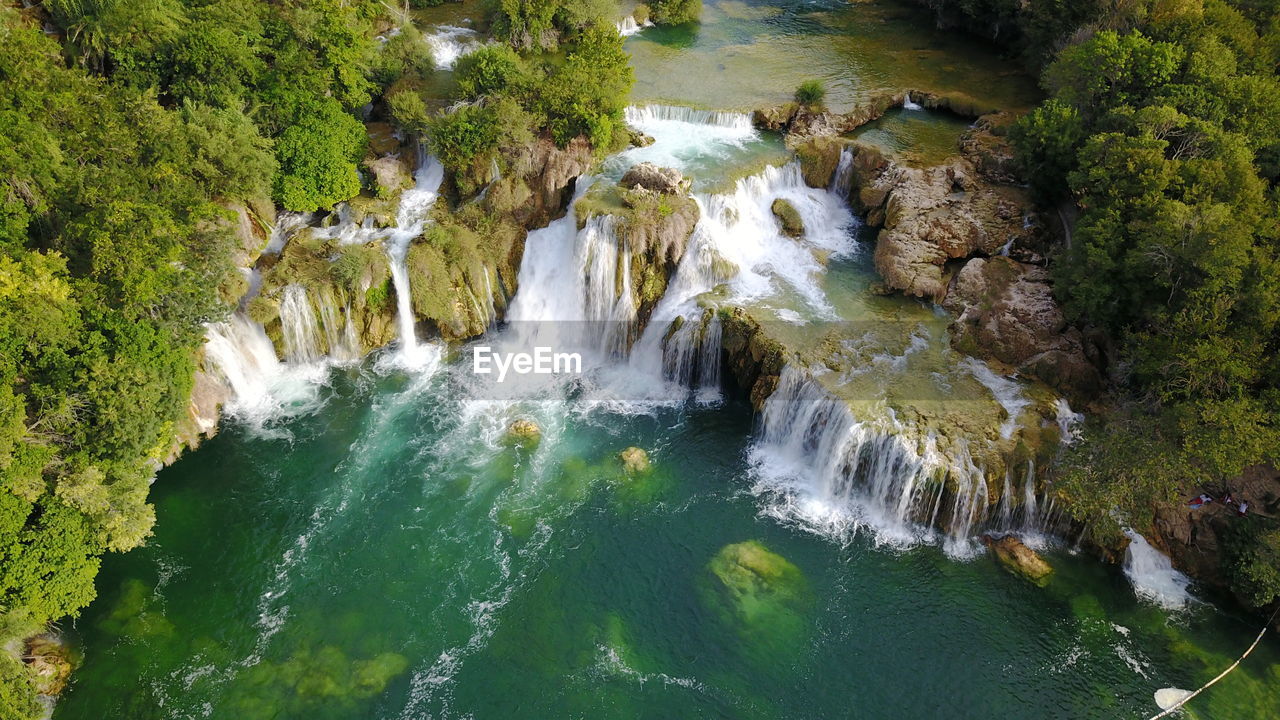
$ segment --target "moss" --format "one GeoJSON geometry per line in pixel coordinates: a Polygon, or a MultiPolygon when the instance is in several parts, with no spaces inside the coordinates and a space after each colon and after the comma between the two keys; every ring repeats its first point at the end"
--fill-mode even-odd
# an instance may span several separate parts
{"type": "Polygon", "coordinates": [[[771,210],[779,222],[783,233],[791,237],[799,237],[804,234],[805,228],[803,220],[796,208],[788,201],[782,198],[777,198],[772,202],[771,210]]]}

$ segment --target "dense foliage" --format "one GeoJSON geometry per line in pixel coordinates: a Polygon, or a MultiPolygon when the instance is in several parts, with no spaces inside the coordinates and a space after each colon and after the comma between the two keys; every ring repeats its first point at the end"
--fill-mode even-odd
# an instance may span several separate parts
{"type": "MultiPolygon", "coordinates": [[[[472,194],[491,179],[493,167],[503,172],[500,149],[529,142],[533,135],[544,133],[561,146],[578,137],[585,137],[599,153],[614,149],[627,137],[622,115],[634,77],[627,55],[609,14],[590,20],[588,24],[551,24],[558,52],[518,54],[510,47],[500,45],[483,48],[462,58],[455,69],[462,103],[450,112],[434,118],[427,116],[425,103],[410,90],[394,92],[388,100],[398,124],[413,131],[425,131],[432,150],[450,172],[460,193],[472,194]]],[[[501,8],[494,22],[496,28],[512,22],[501,8]]],[[[534,3],[519,5],[522,12],[530,13],[534,3]]],[[[513,43],[522,44],[521,36],[512,36],[513,43]]],[[[551,13],[553,21],[561,15],[551,13]]]]}
{"type": "MultiPolygon", "coordinates": [[[[991,12],[1016,25],[1023,41],[1060,50],[1044,70],[1043,81],[1051,96],[1017,125],[1012,135],[1034,190],[1047,206],[1067,200],[1080,212],[1072,234],[1055,260],[1056,290],[1069,316],[1111,338],[1111,367],[1118,406],[1087,429],[1085,441],[1068,457],[1060,484],[1076,515],[1100,533],[1115,532],[1122,521],[1145,526],[1155,505],[1172,501],[1193,487],[1219,488],[1249,465],[1275,460],[1280,443],[1280,255],[1279,191],[1280,89],[1275,73],[1280,53],[1280,8],[1219,0],[1136,3],[1104,8],[1089,4],[1034,3],[1020,10],[995,2],[941,3],[979,18],[991,12]]],[[[1238,593],[1261,605],[1280,594],[1280,576],[1258,570],[1257,558],[1279,556],[1280,533],[1257,532],[1231,572],[1238,593]]]]}
{"type": "MultiPolygon", "coordinates": [[[[222,318],[243,282],[232,259],[247,241],[232,206],[249,217],[275,203],[298,211],[327,207],[360,191],[357,167],[367,140],[363,125],[351,112],[368,103],[381,86],[430,72],[429,52],[411,29],[378,50],[372,19],[384,6],[366,1],[298,0],[280,4],[244,0],[49,0],[42,11],[0,9],[0,644],[76,612],[92,600],[100,553],[134,548],[148,536],[155,517],[145,498],[157,462],[170,453],[185,412],[205,323],[222,318]],[[39,25],[50,18],[62,35],[45,35],[39,25]]],[[[0,703],[8,718],[31,715],[22,667],[0,652],[0,703]]]]}

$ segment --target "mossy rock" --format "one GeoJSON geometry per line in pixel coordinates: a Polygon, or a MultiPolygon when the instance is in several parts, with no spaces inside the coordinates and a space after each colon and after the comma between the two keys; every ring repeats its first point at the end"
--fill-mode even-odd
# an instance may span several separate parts
{"type": "Polygon", "coordinates": [[[770,629],[793,625],[812,604],[812,596],[807,580],[797,566],[754,540],[726,545],[707,564],[707,600],[743,630],[770,629]]]}
{"type": "Polygon", "coordinates": [[[1000,564],[1012,573],[1038,586],[1045,586],[1054,570],[1044,559],[1014,536],[1008,535],[997,540],[985,535],[982,540],[991,550],[1000,564]]]}
{"type": "Polygon", "coordinates": [[[771,208],[772,212],[779,221],[783,233],[791,237],[802,237],[805,231],[803,219],[793,204],[782,198],[778,198],[773,201],[771,208]]]}

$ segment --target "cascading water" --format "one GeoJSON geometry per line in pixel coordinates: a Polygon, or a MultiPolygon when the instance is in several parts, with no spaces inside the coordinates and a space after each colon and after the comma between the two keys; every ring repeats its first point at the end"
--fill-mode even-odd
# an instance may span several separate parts
{"type": "Polygon", "coordinates": [[[280,308],[280,318],[285,349],[286,360],[291,363],[305,364],[319,361],[322,356],[320,329],[306,288],[298,284],[290,284],[284,288],[280,308]]]}
{"type": "Polygon", "coordinates": [[[274,347],[261,326],[238,311],[228,321],[207,325],[205,349],[207,368],[225,381],[233,396],[224,409],[225,413],[258,427],[283,412],[305,412],[313,408],[318,397],[317,384],[328,370],[319,363],[290,366],[280,363],[274,347]]]}
{"type": "Polygon", "coordinates": [[[436,68],[440,70],[452,70],[455,64],[459,58],[481,47],[484,43],[480,38],[478,33],[472,29],[447,25],[440,25],[425,34],[424,38],[431,51],[436,68]]]}
{"type": "Polygon", "coordinates": [[[413,239],[421,234],[428,220],[429,213],[438,196],[438,191],[444,176],[443,168],[438,161],[420,150],[419,157],[426,157],[415,173],[415,186],[402,194],[395,225],[386,231],[383,241],[388,257],[397,306],[396,314],[399,342],[397,363],[407,368],[422,369],[438,364],[441,353],[436,345],[420,346],[417,340],[410,282],[406,266],[409,245],[413,239]]]}
{"type": "Polygon", "coordinates": [[[913,101],[909,93],[903,97],[902,109],[910,111],[920,111],[925,110],[923,106],[913,101]]]}
{"type": "Polygon", "coordinates": [[[628,37],[637,34],[647,27],[651,27],[653,23],[647,20],[642,24],[638,23],[633,16],[627,16],[615,24],[619,34],[623,37],[628,37]]]}
{"type": "Polygon", "coordinates": [[[1137,595],[1168,609],[1181,609],[1193,600],[1187,589],[1190,583],[1189,579],[1172,567],[1170,559],[1152,546],[1143,536],[1130,529],[1125,529],[1125,533],[1131,542],[1126,550],[1124,572],[1131,582],[1137,595]]]}
{"type": "Polygon", "coordinates": [[[759,490],[773,498],[766,512],[786,520],[797,521],[816,531],[848,540],[859,527],[872,530],[878,542],[901,546],[915,542],[930,534],[924,524],[946,526],[946,550],[959,555],[971,553],[970,531],[983,516],[987,496],[984,475],[963,450],[950,460],[942,457],[931,434],[912,440],[907,429],[889,417],[876,424],[858,421],[844,404],[800,370],[790,365],[784,368],[778,387],[766,402],[761,418],[761,437],[752,449],[751,458],[759,490]],[[949,484],[952,488],[952,505],[946,509],[942,503],[949,484]]]}

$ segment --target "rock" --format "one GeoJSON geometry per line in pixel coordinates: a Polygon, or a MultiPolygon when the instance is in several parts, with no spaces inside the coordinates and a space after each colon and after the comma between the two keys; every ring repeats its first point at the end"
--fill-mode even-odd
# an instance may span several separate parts
{"type": "Polygon", "coordinates": [[[527,419],[518,419],[511,424],[507,431],[507,440],[514,444],[529,446],[535,445],[540,441],[541,433],[540,427],[534,421],[527,419]]]}
{"type": "Polygon", "coordinates": [[[645,450],[632,446],[620,452],[618,457],[622,462],[625,471],[630,474],[640,474],[646,472],[650,469],[650,463],[649,458],[645,450]]]}
{"type": "Polygon", "coordinates": [[[634,147],[647,147],[655,143],[655,138],[635,129],[628,129],[630,144],[634,147]]]}
{"type": "Polygon", "coordinates": [[[989,548],[1004,567],[1014,574],[1042,587],[1046,584],[1054,569],[1036,553],[1015,537],[1010,534],[998,539],[983,535],[982,541],[989,548]]]}
{"type": "Polygon", "coordinates": [[[56,696],[65,689],[73,669],[73,665],[69,648],[56,637],[49,635],[40,635],[26,640],[26,660],[34,688],[39,695],[56,696]]]}
{"type": "Polygon", "coordinates": [[[810,599],[806,580],[799,568],[781,556],[772,552],[759,542],[752,540],[724,546],[708,564],[712,590],[720,606],[734,615],[738,621],[746,625],[772,621],[780,614],[797,612],[805,607],[810,599]]]}
{"type": "Polygon", "coordinates": [[[944,267],[948,261],[978,254],[995,255],[1007,242],[1038,232],[1038,225],[1024,225],[1023,218],[1032,204],[1024,188],[992,184],[978,176],[966,159],[959,158],[928,169],[901,167],[886,159],[878,150],[861,143],[852,143],[851,199],[857,209],[865,213],[868,224],[882,226],[874,254],[876,267],[888,286],[911,295],[940,299],[946,291],[944,267]]]}
{"type": "Polygon", "coordinates": [[[994,359],[1037,377],[1051,386],[1068,391],[1077,396],[1093,394],[1101,387],[1101,376],[1078,329],[1070,326],[1054,297],[1048,270],[998,256],[968,261],[951,281],[943,306],[958,317],[951,327],[952,345],[962,352],[994,359]]]}
{"type": "Polygon", "coordinates": [[[962,153],[983,177],[992,182],[1013,184],[1022,182],[1020,170],[1011,145],[1005,136],[1008,127],[1016,118],[1011,114],[1004,111],[981,116],[971,129],[961,136],[960,147],[962,153]]]}
{"type": "Polygon", "coordinates": [[[786,365],[789,354],[780,343],[768,337],[757,320],[741,308],[735,308],[726,316],[722,316],[722,346],[728,357],[729,367],[739,385],[748,391],[751,403],[757,411],[763,410],[764,403],[777,387],[782,369],[786,365]]]}
{"type": "Polygon", "coordinates": [[[365,160],[364,164],[374,178],[376,195],[381,198],[396,197],[405,189],[413,185],[412,175],[398,158],[390,156],[386,156],[373,159],[365,160]]]}
{"type": "Polygon", "coordinates": [[[782,105],[753,111],[752,116],[753,124],[760,129],[776,132],[780,132],[786,130],[799,109],[798,103],[790,102],[782,105]]]}
{"type": "Polygon", "coordinates": [[[626,188],[642,188],[664,194],[674,195],[684,193],[688,188],[687,182],[679,171],[671,168],[662,168],[648,162],[643,162],[629,169],[621,179],[620,185],[626,188]]]}
{"type": "Polygon", "coordinates": [[[839,164],[844,143],[833,137],[818,137],[808,139],[794,148],[800,162],[803,176],[807,185],[816,188],[825,188],[829,186],[839,164]]]}
{"type": "Polygon", "coordinates": [[[782,198],[777,198],[772,203],[771,210],[780,223],[783,233],[791,237],[799,237],[804,234],[805,228],[803,220],[796,208],[788,201],[782,198]]]}
{"type": "Polygon", "coordinates": [[[508,216],[518,224],[528,229],[543,227],[564,212],[571,198],[574,180],[592,167],[594,160],[592,147],[585,137],[574,137],[563,149],[547,137],[509,151],[505,157],[508,173],[491,185],[485,199],[486,208],[491,212],[508,216]]]}

